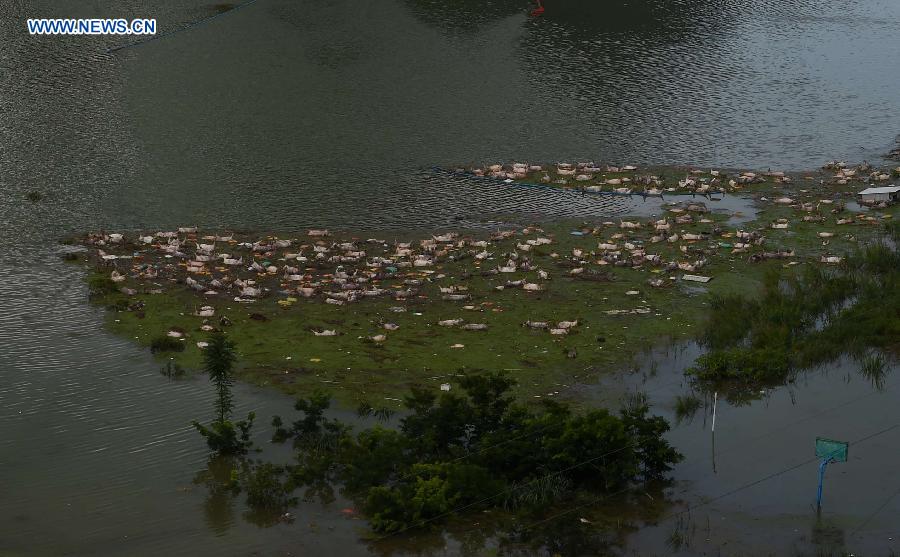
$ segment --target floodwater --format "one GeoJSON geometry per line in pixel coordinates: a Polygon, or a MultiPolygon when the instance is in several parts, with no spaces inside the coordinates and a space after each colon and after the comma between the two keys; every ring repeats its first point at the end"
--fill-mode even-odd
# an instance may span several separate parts
{"type": "MultiPolygon", "coordinates": [[[[78,270],[59,261],[56,239],[84,230],[185,225],[296,230],[309,226],[382,229],[489,226],[497,214],[612,217],[639,211],[640,199],[580,197],[454,182],[428,170],[434,166],[526,159],[797,169],[815,167],[829,157],[878,161],[900,131],[900,76],[891,63],[900,53],[900,4],[892,0],[649,0],[614,2],[546,0],[546,17],[529,20],[525,1],[349,0],[262,0],[194,28],[188,26],[230,6],[182,0],[65,3],[19,0],[0,4],[0,371],[0,553],[15,555],[180,555],[369,554],[356,535],[360,524],[341,516],[338,506],[300,505],[295,523],[261,529],[243,518],[243,509],[207,503],[207,493],[192,480],[206,465],[205,447],[187,424],[210,408],[210,390],[203,380],[170,382],[147,353],[102,331],[103,313],[88,307],[78,270]],[[111,54],[121,37],[28,37],[23,20],[30,17],[156,17],[161,31],[184,31],[111,54]],[[24,201],[29,190],[45,194],[38,204],[24,201]]],[[[850,532],[896,488],[897,437],[886,434],[850,452],[866,460],[830,468],[825,519],[850,532]],[[843,484],[837,480],[865,472],[869,480],[843,484]]],[[[733,530],[717,527],[715,534],[729,540],[753,531],[762,545],[771,523],[797,523],[798,536],[812,535],[801,506],[809,501],[806,468],[788,476],[709,505],[727,515],[733,530]]],[[[848,396],[865,386],[832,373],[815,383],[779,391],[747,408],[721,407],[721,444],[727,447],[738,431],[767,432],[776,416],[788,423],[815,412],[817,397],[848,396]],[[809,405],[785,404],[789,391],[809,405]]],[[[691,457],[675,475],[698,498],[805,456],[810,429],[801,441],[779,434],[776,449],[719,462],[716,476],[691,457]]],[[[891,422],[889,390],[829,418],[828,435],[854,437],[891,422]]],[[[262,422],[290,406],[283,396],[259,389],[240,388],[241,410],[256,409],[262,422]]],[[[897,513],[896,499],[847,540],[873,541],[897,513]]],[[[672,432],[689,456],[688,446],[705,436],[696,424],[672,432]]],[[[651,547],[667,533],[662,525],[658,534],[638,534],[634,547],[651,547]]],[[[770,547],[779,552],[792,537],[786,532],[770,547]]]]}
{"type": "Polygon", "coordinates": [[[900,483],[892,470],[900,463],[900,414],[896,411],[900,395],[900,379],[896,362],[877,378],[865,377],[858,362],[847,358],[826,367],[801,373],[796,382],[784,387],[761,390],[748,400],[728,400],[724,393],[717,393],[715,430],[712,434],[713,396],[693,391],[683,372],[702,351],[693,341],[648,351],[639,370],[610,376],[591,389],[597,398],[615,406],[626,393],[645,392],[655,412],[666,417],[674,426],[668,438],[686,457],[673,471],[676,481],[668,496],[677,503],[654,524],[645,526],[629,538],[625,555],[890,555],[900,551],[900,483]],[[826,470],[821,514],[815,508],[819,460],[814,457],[816,436],[850,442],[848,463],[831,463],[826,470]],[[680,418],[675,408],[677,397],[694,394],[703,400],[703,405],[694,415],[680,418]]]}

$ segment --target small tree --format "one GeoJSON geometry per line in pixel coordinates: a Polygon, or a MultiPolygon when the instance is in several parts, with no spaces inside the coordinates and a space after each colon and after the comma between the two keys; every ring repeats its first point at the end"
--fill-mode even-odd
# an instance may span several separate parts
{"type": "Polygon", "coordinates": [[[216,386],[217,396],[215,406],[219,422],[224,422],[230,419],[233,408],[233,397],[231,393],[233,382],[231,376],[233,365],[236,361],[235,347],[234,343],[228,340],[222,332],[216,332],[211,337],[203,355],[204,367],[210,379],[216,386]]]}
{"type": "Polygon", "coordinates": [[[211,337],[204,353],[204,367],[210,379],[215,385],[217,394],[215,404],[216,418],[208,428],[194,420],[193,426],[205,437],[209,448],[221,454],[244,454],[251,445],[250,432],[255,416],[251,411],[246,419],[233,424],[231,417],[234,405],[231,390],[233,382],[231,375],[233,366],[237,359],[234,349],[235,345],[220,332],[216,332],[211,337]]]}

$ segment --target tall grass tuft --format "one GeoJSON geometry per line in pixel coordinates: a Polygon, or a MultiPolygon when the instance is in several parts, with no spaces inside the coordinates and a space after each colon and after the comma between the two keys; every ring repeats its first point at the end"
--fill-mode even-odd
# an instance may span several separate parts
{"type": "Polygon", "coordinates": [[[693,394],[691,394],[684,396],[676,396],[675,407],[676,422],[680,424],[684,421],[689,421],[693,419],[696,413],[702,405],[702,400],[693,394]]]}
{"type": "Polygon", "coordinates": [[[895,242],[900,242],[900,221],[889,221],[885,223],[885,232],[886,236],[895,242]]]}
{"type": "Polygon", "coordinates": [[[863,357],[860,363],[860,373],[869,380],[876,389],[880,391],[884,390],[884,382],[888,367],[886,358],[881,353],[871,353],[863,357]]]}
{"type": "Polygon", "coordinates": [[[503,507],[510,511],[518,511],[524,509],[539,509],[544,508],[558,501],[571,492],[572,486],[571,480],[559,474],[554,474],[541,477],[536,480],[519,484],[515,484],[509,489],[503,503],[503,507]]]}

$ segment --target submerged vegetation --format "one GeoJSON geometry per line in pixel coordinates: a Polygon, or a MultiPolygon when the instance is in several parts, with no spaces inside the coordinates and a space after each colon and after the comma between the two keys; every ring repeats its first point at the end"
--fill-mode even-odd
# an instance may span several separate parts
{"type": "MultiPolygon", "coordinates": [[[[510,390],[515,381],[502,373],[461,375],[451,388],[437,392],[415,387],[404,399],[404,414],[395,429],[377,425],[354,433],[352,426],[325,415],[332,399],[322,392],[295,401],[299,417],[288,424],[279,416],[273,417],[273,443],[292,442],[295,462],[284,465],[246,459],[253,414],[244,422],[232,423],[231,369],[236,360],[234,344],[221,333],[214,333],[204,349],[205,368],[216,388],[215,419],[210,427],[193,422],[217,456],[210,461],[210,473],[202,473],[197,481],[208,485],[211,498],[243,494],[254,521],[263,525],[290,519],[288,509],[298,501],[297,490],[305,490],[304,499],[316,497],[328,503],[335,499],[335,491],[357,504],[375,534],[385,536],[429,528],[455,517],[492,510],[509,517],[538,518],[593,497],[616,496],[661,481],[682,457],[663,437],[670,427],[664,418],[652,416],[645,396],[632,396],[617,413],[602,408],[577,413],[566,404],[551,399],[526,405],[515,402],[510,390]]],[[[391,417],[365,404],[358,409],[361,415],[391,417]]]]}
{"type": "Polygon", "coordinates": [[[879,353],[869,353],[862,357],[860,364],[860,373],[869,380],[876,389],[880,391],[884,389],[884,377],[888,368],[888,363],[885,357],[879,353]]]}
{"type": "Polygon", "coordinates": [[[826,269],[806,266],[785,276],[773,270],[764,278],[762,295],[754,299],[742,294],[714,298],[711,306],[711,314],[701,339],[710,351],[699,358],[689,373],[704,381],[735,381],[753,384],[785,381],[795,371],[826,363],[846,354],[864,356],[862,368],[874,377],[884,368],[884,361],[865,353],[868,348],[890,351],[900,349],[900,253],[890,243],[898,228],[892,224],[886,228],[886,237],[848,253],[839,266],[826,269]]]}
{"type": "Polygon", "coordinates": [[[687,395],[677,395],[675,402],[675,416],[678,423],[692,420],[694,416],[701,407],[703,403],[700,398],[693,394],[689,394],[687,395]]]}
{"type": "Polygon", "coordinates": [[[576,414],[565,404],[547,400],[535,408],[515,403],[509,392],[515,381],[500,373],[462,376],[457,383],[462,393],[433,391],[415,388],[404,400],[406,412],[397,430],[376,426],[354,434],[348,425],[323,417],[330,400],[321,394],[297,402],[303,416],[288,428],[278,427],[275,440],[293,440],[298,462],[289,468],[290,486],[338,485],[346,497],[358,501],[376,533],[394,533],[423,527],[457,513],[470,513],[486,509],[545,512],[582,493],[611,493],[664,476],[681,457],[661,436],[670,428],[663,418],[651,416],[645,400],[625,407],[617,414],[601,409],[576,414]]]}

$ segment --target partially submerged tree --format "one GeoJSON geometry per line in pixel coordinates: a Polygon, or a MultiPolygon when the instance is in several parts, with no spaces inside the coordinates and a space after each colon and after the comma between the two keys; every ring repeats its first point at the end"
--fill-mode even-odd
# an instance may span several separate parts
{"type": "Polygon", "coordinates": [[[219,422],[224,422],[230,418],[233,408],[233,398],[231,391],[233,383],[231,375],[233,366],[237,358],[234,350],[235,344],[228,340],[223,333],[217,332],[211,336],[203,355],[204,367],[209,377],[209,380],[215,384],[217,395],[215,406],[219,422]]]}
{"type": "Polygon", "coordinates": [[[204,436],[210,449],[224,455],[243,454],[251,447],[250,434],[255,414],[250,412],[246,420],[232,422],[231,417],[234,405],[231,390],[233,384],[232,373],[233,366],[237,359],[234,349],[235,345],[221,332],[215,332],[210,338],[203,355],[204,367],[216,389],[216,399],[214,404],[216,417],[208,428],[197,421],[192,422],[194,427],[204,436]]]}

